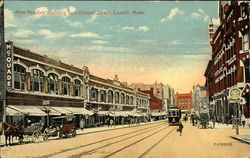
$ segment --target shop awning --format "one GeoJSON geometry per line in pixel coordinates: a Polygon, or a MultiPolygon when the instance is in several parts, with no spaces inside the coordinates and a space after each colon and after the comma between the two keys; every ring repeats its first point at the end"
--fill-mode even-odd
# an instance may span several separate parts
{"type": "Polygon", "coordinates": [[[98,115],[109,115],[109,111],[98,111],[98,115]]]}
{"type": "Polygon", "coordinates": [[[38,108],[33,106],[19,106],[10,105],[6,106],[17,111],[22,112],[20,113],[25,114],[31,116],[46,116],[47,114],[38,108]]]}
{"type": "Polygon", "coordinates": [[[72,112],[66,109],[64,108],[66,107],[51,107],[51,109],[53,109],[62,114],[64,114],[68,115],[73,114],[72,112]]]}
{"type": "Polygon", "coordinates": [[[19,111],[13,109],[9,107],[7,107],[6,110],[6,115],[9,116],[19,116],[23,114],[19,111]]]}
{"type": "Polygon", "coordinates": [[[76,114],[89,115],[93,115],[93,112],[90,111],[84,108],[69,107],[62,107],[65,109],[72,112],[72,114],[76,114]]]}
{"type": "Polygon", "coordinates": [[[45,112],[46,111],[50,112],[49,113],[49,115],[51,115],[60,116],[61,114],[61,113],[52,108],[48,106],[38,106],[40,107],[36,107],[38,108],[45,112]]]}

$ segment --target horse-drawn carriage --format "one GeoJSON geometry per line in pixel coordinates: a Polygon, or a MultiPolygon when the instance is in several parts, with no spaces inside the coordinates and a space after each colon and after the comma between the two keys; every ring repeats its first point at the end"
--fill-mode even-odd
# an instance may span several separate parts
{"type": "Polygon", "coordinates": [[[44,132],[44,140],[46,140],[51,136],[58,136],[59,138],[63,138],[64,136],[68,137],[71,134],[72,137],[75,137],[76,133],[75,119],[76,117],[72,115],[68,115],[66,116],[60,116],[51,118],[51,126],[45,129],[44,132]]]}
{"type": "Polygon", "coordinates": [[[200,113],[199,121],[198,128],[207,128],[207,126],[210,126],[209,121],[210,120],[209,113],[200,113]]]}
{"type": "Polygon", "coordinates": [[[42,139],[40,139],[38,138],[44,137],[43,130],[43,123],[32,123],[31,125],[26,127],[27,128],[23,128],[22,133],[23,131],[23,136],[24,140],[23,141],[33,142],[37,142],[42,139]]]}

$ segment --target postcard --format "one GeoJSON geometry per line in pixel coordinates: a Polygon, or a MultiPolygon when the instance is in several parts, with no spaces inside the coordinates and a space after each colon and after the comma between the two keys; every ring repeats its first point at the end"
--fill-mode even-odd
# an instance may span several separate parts
{"type": "Polygon", "coordinates": [[[0,157],[7,158],[33,157],[40,158],[62,157],[77,158],[104,158],[108,157],[121,158],[184,158],[250,158],[250,74],[249,33],[249,1],[243,1],[60,1],[1,1],[1,10],[0,23],[1,27],[0,78],[0,123],[1,147],[0,157]]]}

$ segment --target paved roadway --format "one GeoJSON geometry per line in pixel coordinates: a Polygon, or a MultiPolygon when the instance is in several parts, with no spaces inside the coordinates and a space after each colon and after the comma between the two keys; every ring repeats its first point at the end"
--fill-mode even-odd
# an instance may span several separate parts
{"type": "MultiPolygon", "coordinates": [[[[78,131],[78,133],[83,133],[73,138],[49,140],[48,142],[32,143],[5,147],[1,147],[1,157],[6,158],[36,157],[43,158],[51,157],[52,158],[61,158],[65,157],[76,158],[94,158],[99,157],[103,158],[107,157],[122,158],[136,158],[140,157],[151,158],[200,158],[249,158],[250,154],[250,145],[240,142],[229,137],[230,136],[235,135],[235,131],[229,127],[219,126],[215,129],[199,129],[196,127],[192,126],[188,123],[184,123],[183,135],[181,137],[176,131],[176,126],[169,126],[164,122],[156,122],[158,123],[145,124],[138,126],[127,126],[126,128],[110,127],[86,129],[82,132],[78,131]],[[114,130],[106,130],[108,129],[116,129],[114,130]]],[[[239,129],[241,134],[250,133],[250,128],[239,129]]]]}

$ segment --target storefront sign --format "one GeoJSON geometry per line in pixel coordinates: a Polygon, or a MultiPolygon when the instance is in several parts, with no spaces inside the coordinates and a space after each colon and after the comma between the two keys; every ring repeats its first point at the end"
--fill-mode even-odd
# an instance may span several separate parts
{"type": "Polygon", "coordinates": [[[7,42],[6,45],[6,85],[8,89],[11,89],[12,87],[13,71],[13,47],[11,42],[7,42]]]}

